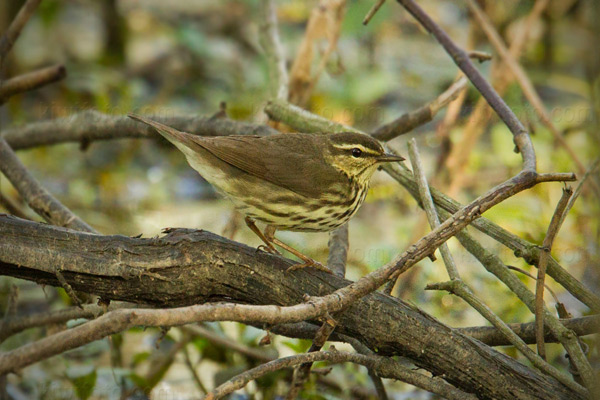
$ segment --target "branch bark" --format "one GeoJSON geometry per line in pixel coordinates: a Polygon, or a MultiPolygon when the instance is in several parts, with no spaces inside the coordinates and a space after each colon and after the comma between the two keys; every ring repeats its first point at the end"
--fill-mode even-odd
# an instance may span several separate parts
{"type": "MultiPolygon", "coordinates": [[[[0,356],[0,364],[9,369],[17,369],[37,360],[41,350],[46,357],[80,345],[76,341],[97,340],[118,330],[137,325],[154,326],[180,324],[205,319],[234,318],[236,308],[247,322],[261,314],[247,313],[246,308],[266,303],[277,318],[262,321],[293,320],[297,317],[312,318],[319,314],[320,305],[330,292],[343,301],[342,293],[358,286],[344,279],[317,271],[307,270],[285,273],[293,261],[267,254],[257,253],[255,249],[229,241],[207,232],[177,230],[163,238],[149,239],[93,235],[21,220],[0,215],[0,273],[53,285],[59,284],[52,271],[53,265],[63,265],[63,276],[75,290],[95,292],[105,298],[172,307],[228,300],[252,305],[200,305],[174,310],[116,310],[88,323],[41,340],[0,356]],[[318,297],[311,297],[308,303],[303,303],[305,293],[318,297]],[[312,310],[303,315],[292,310],[312,310]]],[[[396,299],[375,292],[366,295],[336,316],[340,333],[357,338],[380,355],[401,355],[409,357],[419,366],[437,375],[442,375],[452,384],[485,399],[504,398],[577,399],[581,397],[553,379],[543,376],[494,350],[447,327],[421,311],[396,299]]]]}

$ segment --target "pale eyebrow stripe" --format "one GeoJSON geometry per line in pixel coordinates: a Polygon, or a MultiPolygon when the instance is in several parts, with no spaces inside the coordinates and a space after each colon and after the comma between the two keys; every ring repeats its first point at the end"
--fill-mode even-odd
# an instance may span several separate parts
{"type": "Polygon", "coordinates": [[[362,151],[373,155],[377,155],[380,154],[376,151],[364,146],[360,144],[344,144],[340,145],[334,144],[333,146],[339,149],[346,150],[350,150],[354,148],[358,148],[362,151]]]}

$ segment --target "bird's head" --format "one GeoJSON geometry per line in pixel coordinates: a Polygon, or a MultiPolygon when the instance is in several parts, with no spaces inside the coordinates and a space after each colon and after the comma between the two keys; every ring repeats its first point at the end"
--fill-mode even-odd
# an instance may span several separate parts
{"type": "Polygon", "coordinates": [[[357,180],[362,183],[367,183],[379,165],[385,162],[395,162],[404,160],[404,158],[397,155],[386,153],[383,147],[376,139],[364,134],[349,132],[329,134],[329,149],[327,157],[332,165],[350,177],[357,180]]]}

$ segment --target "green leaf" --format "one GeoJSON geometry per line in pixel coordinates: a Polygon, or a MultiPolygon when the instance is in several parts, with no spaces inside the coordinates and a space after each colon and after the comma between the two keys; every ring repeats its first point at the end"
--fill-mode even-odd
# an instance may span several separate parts
{"type": "Polygon", "coordinates": [[[96,369],[92,366],[88,367],[84,367],[70,368],[67,373],[67,377],[73,385],[77,396],[81,400],[86,400],[92,395],[97,379],[97,374],[96,369]]]}

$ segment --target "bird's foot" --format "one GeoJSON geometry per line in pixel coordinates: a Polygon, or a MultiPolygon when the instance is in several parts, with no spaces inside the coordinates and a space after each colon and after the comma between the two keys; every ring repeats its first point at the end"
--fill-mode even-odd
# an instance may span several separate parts
{"type": "Polygon", "coordinates": [[[287,272],[289,272],[301,269],[308,267],[312,267],[318,270],[332,274],[332,271],[325,266],[320,263],[316,261],[311,259],[308,259],[301,263],[293,265],[287,269],[287,272]]]}
{"type": "Polygon", "coordinates": [[[279,255],[281,255],[281,251],[280,253],[276,248],[265,245],[260,245],[257,247],[257,251],[264,251],[270,254],[279,255]]]}

